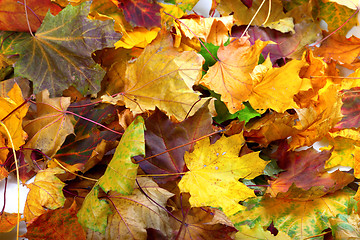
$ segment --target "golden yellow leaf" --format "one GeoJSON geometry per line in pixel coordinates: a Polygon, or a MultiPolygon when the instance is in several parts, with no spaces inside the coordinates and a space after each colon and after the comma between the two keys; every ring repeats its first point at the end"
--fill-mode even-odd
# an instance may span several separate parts
{"type": "MultiPolygon", "coordinates": [[[[201,56],[192,51],[190,52],[178,52],[173,46],[171,36],[166,34],[162,34],[148,46],[147,46],[137,60],[133,63],[128,64],[124,78],[119,78],[118,81],[121,81],[121,93],[113,100],[124,102],[127,108],[129,108],[135,113],[139,113],[148,110],[154,110],[156,106],[170,115],[174,115],[179,120],[183,120],[193,105],[199,98],[200,94],[193,91],[192,86],[201,76],[201,72],[203,60],[201,56]]],[[[192,110],[192,114],[201,107],[202,103],[198,103],[192,110]]]]}
{"type": "Polygon", "coordinates": [[[259,57],[263,49],[268,43],[257,40],[254,45],[250,46],[250,41],[246,37],[232,41],[229,45],[220,47],[217,53],[219,60],[210,68],[206,74],[198,83],[203,85],[221,95],[221,99],[227,106],[230,113],[234,113],[244,108],[243,102],[247,100],[253,89],[253,81],[251,75],[250,75],[258,64],[259,57]]]}
{"type": "Polygon", "coordinates": [[[160,10],[161,15],[162,25],[166,25],[171,26],[175,21],[176,20],[172,17],[173,15],[176,18],[181,18],[185,13],[182,9],[177,6],[172,4],[168,4],[159,2],[158,4],[163,7],[160,10]],[[165,12],[172,15],[170,16],[164,13],[165,12]]]}
{"type": "MultiPolygon", "coordinates": [[[[18,150],[20,146],[24,144],[27,137],[27,133],[23,131],[22,122],[28,110],[29,104],[25,104],[20,107],[24,102],[20,87],[16,84],[14,84],[13,88],[7,93],[8,97],[0,97],[0,120],[5,124],[9,131],[16,150],[18,150]],[[18,109],[14,111],[17,107],[18,109]]],[[[9,139],[5,129],[0,126],[0,163],[3,163],[6,159],[8,153],[8,149],[1,149],[7,147],[12,148],[10,141],[5,141],[5,139],[9,139]]],[[[5,169],[1,169],[0,179],[7,176],[7,172],[5,169]]]]}
{"type": "Polygon", "coordinates": [[[65,173],[65,171],[59,168],[50,168],[38,172],[33,183],[26,185],[30,190],[28,194],[24,209],[25,222],[28,222],[32,220],[42,214],[46,212],[46,209],[55,209],[63,206],[65,202],[65,198],[63,194],[62,190],[65,184],[56,177],[55,174],[65,173]]]}
{"type": "Polygon", "coordinates": [[[288,236],[285,232],[279,231],[277,235],[275,236],[269,231],[267,231],[265,226],[265,230],[260,224],[257,224],[252,228],[245,224],[246,225],[241,225],[236,228],[240,231],[238,231],[235,236],[235,240],[241,240],[256,239],[277,240],[281,239],[282,240],[291,240],[290,236],[288,236]]]}
{"type": "Polygon", "coordinates": [[[292,137],[291,141],[289,145],[291,150],[303,146],[310,146],[315,142],[322,139],[335,124],[342,119],[341,109],[342,103],[341,97],[336,86],[333,84],[329,84],[323,88],[319,92],[319,96],[317,97],[317,101],[307,108],[295,109],[298,115],[299,119],[298,123],[293,127],[300,131],[292,137]]]}
{"type": "MultiPolygon", "coordinates": [[[[309,79],[303,79],[299,77],[299,72],[306,63],[303,61],[293,60],[279,68],[270,68],[266,67],[262,78],[256,80],[251,93],[248,99],[252,107],[257,111],[261,113],[265,112],[269,108],[281,113],[289,109],[298,107],[294,100],[294,96],[301,90],[308,90],[311,86],[309,79]]],[[[262,65],[258,65],[255,70],[261,66],[262,65]]]]}
{"type": "Polygon", "coordinates": [[[143,27],[135,27],[134,29],[130,31],[124,32],[122,37],[119,41],[115,43],[115,47],[117,48],[122,47],[128,49],[130,49],[134,47],[138,47],[143,48],[153,41],[156,37],[158,33],[160,30],[160,28],[153,28],[149,30],[143,27]]]}
{"type": "Polygon", "coordinates": [[[180,192],[189,192],[191,196],[189,201],[192,207],[210,206],[215,207],[221,207],[224,213],[229,216],[245,208],[237,203],[254,196],[254,192],[238,180],[242,178],[252,179],[263,173],[263,171],[267,163],[260,158],[258,152],[254,152],[238,157],[241,148],[245,141],[242,134],[237,134],[227,138],[224,136],[218,140],[215,144],[210,145],[209,139],[205,139],[197,142],[192,153],[186,152],[184,158],[186,165],[189,170],[183,177],[179,183],[180,192]]]}
{"type": "MultiPolygon", "coordinates": [[[[294,32],[294,23],[291,24],[291,19],[287,18],[286,14],[283,11],[283,3],[279,0],[271,0],[273,1],[266,2],[259,11],[251,24],[260,26],[269,27],[277,30],[283,32],[294,32]],[[268,19],[269,3],[271,3],[271,12],[268,19]],[[282,23],[286,23],[285,25],[282,23]]],[[[261,0],[256,0],[252,1],[252,6],[248,8],[241,0],[221,0],[221,1],[217,9],[224,17],[232,13],[233,13],[236,25],[245,25],[249,24],[251,20],[256,13],[260,6],[263,1],[261,0]]]]}
{"type": "Polygon", "coordinates": [[[32,149],[38,149],[50,157],[54,155],[64,142],[67,135],[74,133],[73,125],[71,121],[71,116],[65,112],[70,104],[70,97],[49,98],[49,92],[45,90],[37,94],[36,99],[37,103],[36,104],[37,107],[35,119],[28,121],[24,124],[24,129],[28,134],[30,139],[25,146],[32,149]]]}
{"type": "Polygon", "coordinates": [[[233,16],[221,17],[214,17],[204,18],[200,16],[196,15],[192,15],[192,18],[180,19],[182,23],[177,21],[175,24],[175,28],[179,29],[181,33],[181,36],[175,34],[175,42],[179,42],[176,38],[184,38],[182,37],[188,38],[191,40],[197,37],[206,42],[219,46],[223,44],[227,41],[229,37],[229,33],[231,33],[231,28],[234,22],[233,16]]]}

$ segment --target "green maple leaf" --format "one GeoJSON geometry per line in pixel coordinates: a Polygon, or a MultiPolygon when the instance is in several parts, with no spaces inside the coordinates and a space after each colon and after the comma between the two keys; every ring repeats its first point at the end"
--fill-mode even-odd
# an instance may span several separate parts
{"type": "Polygon", "coordinates": [[[93,51],[108,47],[112,47],[114,43],[120,39],[120,34],[114,32],[112,21],[91,20],[87,18],[90,6],[90,2],[86,2],[76,7],[69,5],[55,16],[48,12],[41,26],[34,36],[29,35],[14,46],[14,50],[21,55],[15,66],[15,74],[32,80],[34,84],[34,93],[38,92],[47,88],[52,95],[60,95],[62,91],[72,85],[74,86],[84,94],[95,93],[100,90],[100,82],[106,72],[92,60],[91,55],[93,51]]]}

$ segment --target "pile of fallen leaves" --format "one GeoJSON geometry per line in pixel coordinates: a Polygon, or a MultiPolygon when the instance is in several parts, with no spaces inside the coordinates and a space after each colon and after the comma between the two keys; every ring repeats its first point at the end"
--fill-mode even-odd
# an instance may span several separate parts
{"type": "MultiPolygon", "coordinates": [[[[0,177],[3,182],[11,172],[18,172],[19,180],[29,188],[22,219],[27,225],[26,239],[324,239],[360,239],[358,200],[356,178],[360,178],[360,96],[359,39],[355,37],[346,38],[346,34],[356,23],[357,6],[345,1],[213,0],[210,16],[217,12],[222,17],[204,17],[189,13],[198,0],[169,0],[162,2],[147,0],[95,0],[91,1],[43,0],[29,0],[24,3],[12,0],[0,1],[0,121],[0,177]],[[340,77],[339,66],[355,71],[348,77],[340,77]],[[328,171],[338,166],[348,166],[350,171],[328,171]],[[321,31],[320,20],[328,23],[328,31],[321,31]],[[312,144],[322,141],[322,148],[316,150],[312,144]]],[[[16,226],[19,215],[2,211],[0,215],[0,232],[10,231],[16,226]]],[[[6,195],[4,200],[17,197],[6,195]]]]}

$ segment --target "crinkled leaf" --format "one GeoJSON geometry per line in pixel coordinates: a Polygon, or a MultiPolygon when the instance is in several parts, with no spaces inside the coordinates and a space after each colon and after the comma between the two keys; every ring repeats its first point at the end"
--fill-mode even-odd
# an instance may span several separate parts
{"type": "Polygon", "coordinates": [[[244,108],[243,102],[247,100],[253,88],[253,81],[250,74],[258,63],[259,57],[263,48],[268,44],[258,40],[252,47],[246,37],[238,40],[233,41],[229,45],[220,47],[217,54],[220,61],[216,62],[213,66],[211,66],[206,74],[198,83],[203,85],[221,95],[221,99],[227,106],[230,113],[234,113],[244,108]]]}
{"type": "Polygon", "coordinates": [[[191,115],[199,108],[201,107],[201,103],[197,103],[193,109],[192,106],[199,98],[199,94],[192,90],[193,85],[201,76],[202,57],[192,51],[178,52],[173,46],[172,37],[166,34],[161,34],[158,38],[145,48],[135,63],[128,64],[126,71],[125,77],[118,80],[122,83],[121,95],[114,99],[116,103],[119,100],[125,103],[126,107],[130,108],[133,112],[138,113],[147,110],[155,110],[156,105],[161,110],[165,111],[169,115],[173,115],[179,120],[183,120],[191,108],[193,111],[191,115]]]}
{"type": "Polygon", "coordinates": [[[107,21],[91,20],[87,18],[90,3],[86,2],[76,7],[69,5],[56,16],[52,16],[49,12],[46,16],[43,23],[34,36],[30,36],[15,45],[15,51],[20,54],[20,59],[16,62],[15,69],[15,74],[25,77],[33,81],[34,85],[34,92],[36,93],[46,88],[54,95],[60,95],[62,91],[70,85],[75,85],[83,94],[96,93],[100,88],[100,82],[105,74],[101,67],[92,60],[91,55],[93,51],[107,47],[112,47],[115,42],[121,38],[119,34],[114,32],[112,20],[107,21]]]}
{"type": "Polygon", "coordinates": [[[267,163],[260,158],[258,152],[251,153],[238,157],[241,147],[245,142],[241,133],[227,138],[224,136],[215,143],[211,145],[208,139],[204,139],[200,141],[195,145],[195,149],[192,153],[186,152],[184,157],[186,165],[189,170],[183,177],[179,183],[180,192],[188,192],[191,194],[190,201],[191,206],[196,207],[208,206],[217,207],[221,207],[227,216],[231,215],[244,208],[238,202],[255,196],[254,192],[245,185],[237,180],[243,178],[251,179],[261,174],[267,163]]]}
{"type": "Polygon", "coordinates": [[[137,179],[137,184],[134,185],[134,190],[130,196],[123,196],[116,193],[111,195],[111,199],[114,205],[112,205],[114,215],[109,216],[107,229],[106,230],[106,239],[146,239],[147,235],[146,229],[151,228],[161,231],[169,239],[171,239],[172,232],[168,213],[164,210],[167,200],[174,195],[166,190],[161,188],[150,178],[141,177],[137,179]]]}
{"type": "Polygon", "coordinates": [[[65,198],[62,191],[65,184],[61,180],[54,175],[64,173],[64,170],[57,168],[47,168],[49,169],[39,171],[37,174],[33,183],[26,185],[30,190],[27,197],[24,209],[25,222],[29,222],[46,212],[46,209],[50,209],[54,210],[63,206],[65,202],[65,198]]]}
{"type": "Polygon", "coordinates": [[[192,240],[190,239],[221,239],[228,240],[233,239],[234,234],[236,230],[231,222],[224,213],[217,209],[210,208],[206,207],[200,208],[191,208],[189,209],[184,207],[171,213],[179,219],[183,220],[185,224],[181,226],[181,223],[172,219],[173,228],[176,229],[175,234],[180,239],[192,240]],[[184,218],[183,212],[186,212],[185,219],[184,218]]]}
{"type": "MultiPolygon", "coordinates": [[[[25,146],[32,149],[38,149],[50,157],[54,156],[65,140],[68,135],[74,133],[74,129],[71,120],[72,118],[65,112],[70,104],[70,98],[63,97],[55,98],[49,98],[49,92],[45,90],[37,94],[36,101],[36,118],[24,123],[24,129],[30,137],[25,146]]],[[[26,151],[27,157],[28,162],[30,158],[29,151],[26,151]]]]}

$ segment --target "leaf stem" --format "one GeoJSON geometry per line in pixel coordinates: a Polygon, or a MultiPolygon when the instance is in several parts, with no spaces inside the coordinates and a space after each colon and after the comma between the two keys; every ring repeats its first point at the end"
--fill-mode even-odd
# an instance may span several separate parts
{"type": "Polygon", "coordinates": [[[20,179],[19,172],[18,161],[16,157],[15,147],[13,142],[12,137],[6,125],[1,121],[0,120],[0,125],[4,128],[8,136],[12,149],[14,156],[15,163],[16,169],[17,184],[18,198],[18,202],[17,206],[18,210],[17,215],[17,239],[19,239],[19,231],[20,213],[20,179]]]}
{"type": "Polygon", "coordinates": [[[81,178],[96,182],[98,181],[97,179],[89,178],[78,174],[74,172],[72,172],[58,161],[57,159],[53,158],[53,161],[58,164],[61,168],[70,173],[81,178]]]}

